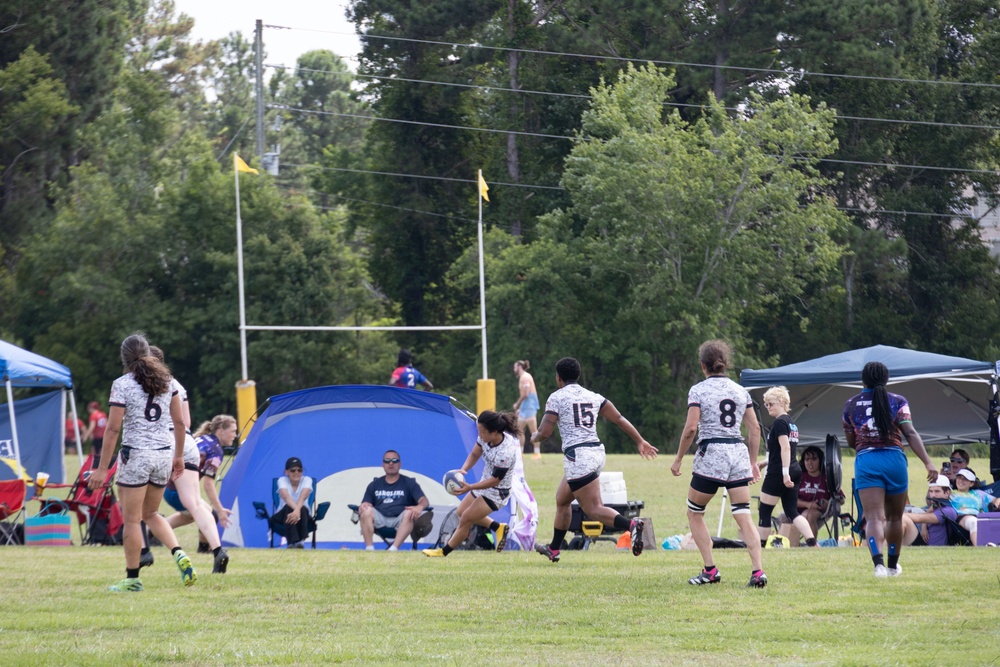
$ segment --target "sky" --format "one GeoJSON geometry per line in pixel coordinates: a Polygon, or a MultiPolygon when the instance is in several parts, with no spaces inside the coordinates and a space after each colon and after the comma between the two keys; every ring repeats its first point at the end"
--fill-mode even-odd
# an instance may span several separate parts
{"type": "Polygon", "coordinates": [[[355,55],[361,49],[353,25],[344,18],[348,0],[285,0],[281,2],[258,0],[242,0],[238,3],[218,2],[214,0],[175,0],[176,12],[186,14],[195,19],[192,37],[204,41],[222,38],[234,31],[241,32],[252,41],[257,18],[264,22],[263,38],[266,56],[265,64],[294,66],[299,55],[310,50],[327,49],[342,57],[351,69],[356,69],[355,55]],[[265,27],[269,24],[291,27],[296,30],[281,30],[265,27]]]}

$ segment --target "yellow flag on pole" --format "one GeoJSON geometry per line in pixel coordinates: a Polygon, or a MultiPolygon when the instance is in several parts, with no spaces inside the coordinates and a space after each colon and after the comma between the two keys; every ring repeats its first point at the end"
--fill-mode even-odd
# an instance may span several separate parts
{"type": "Polygon", "coordinates": [[[478,175],[479,194],[486,202],[490,201],[488,194],[489,187],[488,186],[480,171],[478,175]]]}
{"type": "Polygon", "coordinates": [[[259,174],[258,170],[254,169],[249,166],[234,152],[234,164],[236,171],[257,174],[259,174]]]}

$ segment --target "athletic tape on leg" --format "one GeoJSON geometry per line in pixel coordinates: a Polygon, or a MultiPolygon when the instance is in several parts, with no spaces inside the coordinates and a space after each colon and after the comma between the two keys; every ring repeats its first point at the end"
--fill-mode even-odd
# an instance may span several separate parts
{"type": "Polygon", "coordinates": [[[694,502],[689,499],[687,503],[688,510],[694,513],[704,514],[706,511],[706,505],[701,505],[694,502]]]}
{"type": "Polygon", "coordinates": [[[731,506],[731,512],[733,516],[746,514],[747,515],[751,514],[750,503],[746,502],[747,503],[733,503],[731,506]]]}

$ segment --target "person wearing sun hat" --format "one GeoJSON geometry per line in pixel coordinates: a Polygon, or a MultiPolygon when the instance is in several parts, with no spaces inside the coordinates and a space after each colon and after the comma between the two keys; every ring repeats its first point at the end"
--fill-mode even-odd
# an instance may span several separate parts
{"type": "Polygon", "coordinates": [[[956,473],[955,480],[957,489],[950,494],[951,506],[957,511],[960,525],[969,531],[973,545],[977,546],[977,517],[980,512],[988,512],[992,509],[1000,510],[1000,500],[986,492],[972,488],[977,479],[974,471],[969,468],[963,468],[956,473]]]}

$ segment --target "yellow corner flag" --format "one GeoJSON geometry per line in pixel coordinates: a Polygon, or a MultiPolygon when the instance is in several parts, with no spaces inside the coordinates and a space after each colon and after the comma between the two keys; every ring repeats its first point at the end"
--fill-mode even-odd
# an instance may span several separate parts
{"type": "Polygon", "coordinates": [[[250,167],[234,152],[234,164],[236,171],[241,172],[253,173],[254,174],[259,174],[258,170],[254,169],[250,167]]]}
{"type": "Polygon", "coordinates": [[[484,179],[480,170],[478,175],[479,193],[486,202],[490,201],[488,194],[489,187],[484,179]]]}

